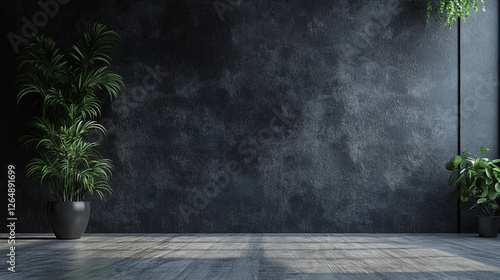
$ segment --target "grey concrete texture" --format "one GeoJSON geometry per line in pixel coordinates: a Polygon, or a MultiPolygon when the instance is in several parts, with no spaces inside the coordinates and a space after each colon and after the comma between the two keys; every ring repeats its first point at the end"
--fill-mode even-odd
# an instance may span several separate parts
{"type": "MultiPolygon", "coordinates": [[[[461,63],[460,80],[461,92],[461,132],[460,151],[466,150],[479,153],[479,148],[483,146],[490,149],[483,156],[490,158],[499,158],[498,142],[499,118],[499,99],[498,95],[499,84],[498,75],[499,59],[498,55],[499,45],[499,38],[498,1],[490,1],[486,3],[488,11],[479,17],[471,16],[465,23],[460,25],[461,37],[460,53],[461,63]],[[488,28],[489,32],[478,32],[479,30],[488,28]]],[[[475,232],[475,215],[482,215],[481,211],[477,209],[470,211],[470,207],[474,204],[468,203],[461,212],[461,232],[475,232]]]]}
{"type": "MultiPolygon", "coordinates": [[[[39,31],[60,40],[63,48],[68,48],[95,20],[105,24],[121,35],[112,68],[124,77],[126,87],[117,99],[107,105],[100,122],[109,130],[105,136],[93,135],[102,142],[104,155],[112,159],[115,167],[111,183],[115,193],[104,201],[93,198],[91,219],[87,232],[456,232],[459,226],[456,206],[452,205],[444,162],[458,152],[458,28],[446,29],[435,24],[425,25],[423,11],[416,10],[412,1],[227,1],[72,1],[59,5],[59,10],[39,31]]],[[[16,108],[12,80],[16,73],[15,52],[5,35],[1,42],[0,71],[4,92],[1,96],[1,127],[6,134],[0,148],[2,167],[13,163],[19,168],[18,195],[19,230],[23,232],[49,232],[44,203],[51,198],[49,192],[21,175],[25,164],[32,154],[16,144],[23,131],[22,125],[33,113],[28,101],[16,108]]],[[[41,8],[33,1],[1,2],[0,14],[2,34],[22,33],[23,17],[29,18],[41,8]]],[[[486,41],[496,37],[490,26],[466,32],[484,35],[486,41]]],[[[481,63],[466,63],[461,68],[471,67],[470,74],[486,71],[481,63]]],[[[498,20],[497,12],[490,3],[486,20],[498,20]]],[[[497,134],[485,134],[482,143],[497,143],[497,134]]],[[[498,126],[497,118],[485,119],[487,128],[498,126]]],[[[483,107],[496,117],[497,107],[483,107]]],[[[498,105],[496,94],[486,101],[498,105]]],[[[496,56],[499,51],[487,48],[496,56]]]]}

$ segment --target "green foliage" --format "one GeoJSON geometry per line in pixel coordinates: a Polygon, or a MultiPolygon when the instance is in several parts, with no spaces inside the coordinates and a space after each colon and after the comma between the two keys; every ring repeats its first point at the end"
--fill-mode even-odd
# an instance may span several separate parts
{"type": "Polygon", "coordinates": [[[500,169],[497,165],[500,159],[490,160],[481,156],[489,149],[482,147],[480,149],[481,153],[478,158],[475,153],[464,151],[463,155],[458,155],[450,159],[446,164],[446,169],[451,171],[448,181],[449,186],[455,185],[456,189],[452,193],[452,199],[454,203],[460,202],[462,208],[463,202],[471,200],[475,203],[471,209],[479,205],[486,216],[500,215],[500,209],[496,199],[500,197],[500,169]]]}
{"type": "Polygon", "coordinates": [[[110,99],[116,98],[120,89],[123,85],[123,80],[119,75],[108,69],[114,49],[112,45],[120,36],[103,25],[96,23],[84,34],[84,38],[73,47],[70,55],[72,60],[68,61],[57,46],[55,41],[44,36],[37,36],[25,46],[25,53],[20,58],[19,69],[23,72],[16,77],[18,88],[18,102],[27,96],[34,95],[41,108],[41,115],[32,118],[29,124],[32,131],[20,139],[25,145],[34,147],[40,155],[27,163],[27,176],[35,176],[40,180],[40,184],[48,186],[58,201],[82,201],[87,194],[98,194],[102,200],[105,191],[111,193],[109,183],[112,167],[111,161],[102,157],[98,150],[99,143],[86,141],[86,134],[95,130],[105,133],[105,128],[93,120],[100,115],[104,100],[99,96],[103,93],[107,93],[110,99]]]}
{"type": "MultiPolygon", "coordinates": [[[[479,9],[478,0],[415,0],[415,5],[420,9],[425,4],[426,15],[426,19],[428,23],[429,22],[433,13],[436,13],[437,15],[436,21],[442,25],[450,28],[450,30],[459,17],[464,21],[470,14],[471,7],[476,13],[479,9]]],[[[480,0],[482,11],[485,11],[484,0],[480,0]]]]}

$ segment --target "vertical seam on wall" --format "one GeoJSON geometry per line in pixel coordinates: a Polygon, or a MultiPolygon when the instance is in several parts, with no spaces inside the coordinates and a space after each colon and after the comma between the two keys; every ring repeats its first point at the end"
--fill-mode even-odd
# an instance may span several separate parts
{"type": "MultiPolygon", "coordinates": [[[[458,139],[457,143],[458,149],[458,155],[462,154],[461,153],[461,22],[460,24],[461,19],[459,17],[457,21],[458,23],[458,59],[458,92],[457,113],[458,117],[457,122],[457,135],[458,139]]],[[[461,218],[460,203],[457,203],[457,228],[458,226],[457,232],[461,234],[461,218]]]]}

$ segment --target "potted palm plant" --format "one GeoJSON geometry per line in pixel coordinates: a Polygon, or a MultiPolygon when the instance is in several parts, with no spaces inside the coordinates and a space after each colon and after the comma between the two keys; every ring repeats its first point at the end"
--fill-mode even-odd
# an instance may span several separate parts
{"type": "Polygon", "coordinates": [[[18,87],[18,102],[27,96],[34,94],[41,113],[29,120],[30,133],[20,139],[25,145],[34,147],[38,155],[27,163],[27,175],[37,177],[42,185],[48,187],[56,200],[48,202],[47,210],[49,221],[56,237],[64,239],[80,238],[87,226],[90,213],[90,202],[84,200],[86,196],[97,194],[102,199],[105,192],[112,193],[109,183],[112,167],[111,160],[103,158],[99,151],[99,143],[88,141],[86,134],[97,131],[105,133],[105,128],[94,120],[100,115],[104,99],[100,96],[106,92],[111,100],[115,98],[123,84],[122,78],[108,68],[114,50],[112,46],[119,37],[117,33],[111,31],[104,25],[97,23],[84,33],[83,39],[72,47],[69,60],[63,55],[53,39],[43,36],[37,36],[25,46],[24,53],[20,58],[19,68],[21,72],[16,79],[18,87]]]}
{"type": "Polygon", "coordinates": [[[448,182],[450,186],[455,186],[456,188],[452,193],[452,198],[455,203],[460,203],[460,210],[464,202],[471,200],[474,204],[470,209],[479,206],[485,215],[483,216],[476,216],[478,231],[480,237],[497,237],[500,226],[500,208],[496,200],[500,197],[500,168],[496,165],[500,159],[490,160],[487,158],[482,157],[483,153],[489,149],[482,147],[480,149],[480,156],[476,156],[476,154],[465,150],[462,155],[458,155],[450,159],[446,164],[446,169],[451,171],[448,182]]]}

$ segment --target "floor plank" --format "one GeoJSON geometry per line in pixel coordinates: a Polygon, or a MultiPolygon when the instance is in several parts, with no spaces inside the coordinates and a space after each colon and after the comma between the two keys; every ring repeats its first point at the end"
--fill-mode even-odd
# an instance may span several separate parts
{"type": "Polygon", "coordinates": [[[86,234],[80,240],[58,240],[47,234],[18,234],[16,242],[16,273],[8,272],[7,256],[8,250],[7,238],[0,239],[0,251],[4,259],[0,274],[0,279],[58,279],[62,280],[91,279],[257,279],[500,279],[500,239],[486,239],[467,234],[86,234]]]}

